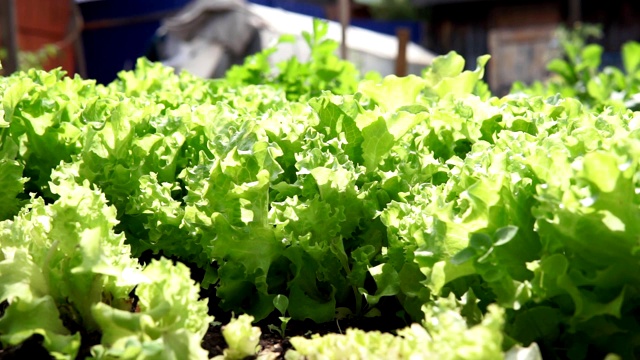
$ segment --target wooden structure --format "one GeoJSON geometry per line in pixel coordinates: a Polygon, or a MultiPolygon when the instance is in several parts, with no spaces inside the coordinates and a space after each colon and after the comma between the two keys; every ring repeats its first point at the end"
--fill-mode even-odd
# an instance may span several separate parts
{"type": "Polygon", "coordinates": [[[15,72],[18,68],[18,56],[17,33],[15,18],[15,0],[6,0],[1,2],[0,3],[0,21],[2,44],[6,53],[6,54],[2,61],[3,72],[9,74],[15,72]]]}
{"type": "Polygon", "coordinates": [[[554,33],[563,20],[559,7],[555,4],[544,4],[505,5],[497,6],[491,9],[488,19],[489,27],[487,49],[492,58],[488,65],[488,74],[486,78],[494,92],[501,94],[507,93],[510,89],[511,84],[516,81],[530,82],[543,79],[547,76],[546,65],[551,59],[558,55],[558,48],[553,43],[554,33]]]}
{"type": "Polygon", "coordinates": [[[605,37],[599,41],[605,51],[603,62],[615,65],[619,63],[619,51],[622,44],[630,40],[640,40],[640,2],[636,0],[609,0],[605,3],[598,0],[412,0],[416,6],[425,8],[428,16],[425,40],[422,45],[434,52],[443,54],[453,49],[464,56],[467,61],[468,68],[473,68],[477,57],[484,54],[492,54],[485,77],[496,94],[506,94],[514,80],[528,82],[543,79],[546,75],[546,64],[548,60],[557,55],[559,50],[553,39],[555,29],[561,25],[570,25],[577,21],[602,24],[605,37]]]}
{"type": "Polygon", "coordinates": [[[16,0],[15,4],[16,10],[17,38],[18,46],[21,51],[35,52],[47,45],[54,45],[59,47],[58,53],[43,64],[45,69],[61,67],[71,74],[75,72],[76,66],[73,41],[78,34],[73,34],[70,26],[73,14],[72,2],[65,0],[16,0]]]}

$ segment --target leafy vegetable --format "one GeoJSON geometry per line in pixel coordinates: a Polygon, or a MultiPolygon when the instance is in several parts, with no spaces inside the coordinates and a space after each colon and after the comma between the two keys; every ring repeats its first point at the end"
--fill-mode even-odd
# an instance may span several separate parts
{"type": "Polygon", "coordinates": [[[391,353],[400,357],[474,358],[539,357],[536,349],[549,358],[636,357],[639,351],[637,241],[640,116],[632,109],[640,54],[635,43],[624,46],[625,70],[598,70],[600,51],[594,46],[568,48],[569,61],[549,65],[565,79],[546,88],[538,84],[500,98],[492,96],[482,79],[488,56],[478,58],[476,70],[464,71],[464,59],[453,52],[439,58],[419,76],[377,78],[360,76],[353,66],[335,57],[336,44],[323,38],[327,25],[317,21],[313,34],[304,35],[313,55],[308,62],[289,60],[274,70],[267,66],[269,50],[252,58],[220,80],[207,81],[140,59],[134,71],[122,72],[114,83],[102,87],[89,80],[63,78],[63,72],[28,71],[0,79],[3,118],[0,122],[0,304],[0,341],[4,347],[22,343],[33,335],[42,335],[44,347],[58,358],[202,358],[209,355],[198,345],[211,320],[198,286],[214,297],[215,310],[246,314],[224,329],[228,358],[255,355],[258,333],[251,323],[279,315],[281,330],[298,321],[328,322],[344,317],[380,316],[417,324],[395,335],[351,330],[345,335],[291,339],[296,349],[287,357],[324,355],[338,357],[350,351],[365,357],[391,353]]]}
{"type": "Polygon", "coordinates": [[[311,339],[296,336],[290,340],[295,349],[286,353],[285,358],[290,360],[301,359],[342,359],[346,356],[362,359],[430,359],[434,358],[445,359],[495,359],[502,358],[501,339],[502,313],[497,307],[491,307],[482,323],[469,327],[466,322],[455,310],[454,301],[444,299],[438,305],[425,308],[426,317],[423,327],[417,324],[399,331],[397,336],[387,333],[367,332],[357,329],[348,329],[345,334],[330,334],[321,337],[315,334],[311,339]]]}
{"type": "Polygon", "coordinates": [[[103,194],[86,184],[80,185],[62,180],[50,184],[51,191],[60,197],[52,204],[46,206],[42,199],[35,198],[13,219],[0,223],[0,243],[2,244],[0,302],[7,302],[8,306],[0,320],[0,341],[5,345],[17,345],[34,334],[44,335],[44,347],[59,358],[75,358],[79,351],[81,338],[95,332],[102,332],[103,345],[96,347],[97,358],[130,358],[141,351],[135,358],[151,358],[167,351],[176,351],[181,354],[188,348],[201,358],[206,358],[199,346],[199,340],[208,326],[207,308],[206,303],[198,301],[197,289],[188,281],[189,273],[184,266],[177,269],[166,261],[152,264],[142,271],[135,260],[130,257],[123,234],[113,233],[113,227],[116,223],[116,209],[107,205],[103,194]],[[132,313],[128,310],[131,306],[129,293],[136,287],[142,313],[132,313]],[[138,342],[138,348],[129,340],[116,341],[125,334],[133,336],[138,342]],[[163,338],[153,344],[147,342],[163,338]]]}
{"type": "Polygon", "coordinates": [[[228,324],[223,327],[222,332],[228,347],[228,348],[224,350],[224,355],[216,358],[222,359],[237,360],[243,359],[249,356],[253,356],[257,353],[261,332],[259,328],[250,326],[253,320],[253,317],[246,315],[240,315],[239,317],[231,320],[228,324]]]}
{"type": "Polygon", "coordinates": [[[601,66],[603,50],[601,45],[593,43],[588,43],[589,38],[602,36],[600,27],[590,24],[582,24],[571,30],[563,29],[558,36],[564,56],[560,58],[555,58],[548,63],[547,68],[554,76],[544,82],[538,81],[528,86],[518,82],[513,85],[511,93],[526,93],[532,95],[552,96],[559,93],[566,97],[578,98],[585,106],[593,107],[596,111],[603,111],[609,106],[621,111],[628,109],[638,110],[640,82],[638,75],[638,59],[640,59],[640,44],[631,40],[621,47],[621,53],[623,69],[612,66],[601,66]]]}

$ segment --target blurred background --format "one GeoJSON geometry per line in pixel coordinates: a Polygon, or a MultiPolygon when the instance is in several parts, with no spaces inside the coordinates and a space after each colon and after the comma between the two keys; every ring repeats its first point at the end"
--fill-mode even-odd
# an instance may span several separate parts
{"type": "MultiPolygon", "coordinates": [[[[454,50],[466,58],[468,68],[474,68],[476,57],[485,54],[492,54],[485,78],[495,93],[506,93],[514,81],[530,82],[543,79],[547,74],[546,63],[560,53],[558,30],[581,24],[596,24],[582,27],[583,33],[604,48],[602,65],[621,65],[620,48],[625,41],[640,40],[640,0],[537,0],[248,0],[92,0],[0,0],[0,20],[2,40],[2,60],[6,73],[18,68],[41,67],[47,69],[62,67],[70,74],[80,74],[104,84],[112,81],[120,70],[131,69],[137,58],[143,56],[208,77],[220,77],[229,66],[242,62],[245,57],[270,45],[283,33],[299,34],[312,28],[311,16],[331,20],[329,36],[339,41],[346,40],[343,54],[363,71],[376,70],[384,75],[418,73],[438,55],[454,50]],[[349,24],[343,33],[341,25],[349,24]]],[[[287,45],[273,57],[306,56],[304,45],[287,45]]]]}

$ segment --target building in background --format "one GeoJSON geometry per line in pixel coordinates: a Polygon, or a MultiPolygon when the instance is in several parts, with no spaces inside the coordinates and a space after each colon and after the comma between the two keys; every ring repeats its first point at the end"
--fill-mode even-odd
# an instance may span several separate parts
{"type": "MultiPolygon", "coordinates": [[[[543,79],[547,75],[546,64],[557,52],[557,45],[554,41],[554,31],[561,25],[567,25],[578,21],[602,24],[604,37],[598,41],[604,47],[603,64],[616,65],[620,63],[619,48],[625,41],[640,40],[640,1],[632,0],[517,0],[404,0],[403,11],[387,11],[398,1],[380,0],[351,0],[351,24],[393,36],[398,27],[410,28],[412,40],[436,55],[453,50],[466,57],[468,68],[473,68],[477,57],[487,53],[492,55],[485,77],[496,94],[504,94],[515,80],[527,82],[543,79]],[[415,11],[406,11],[407,5],[415,11]],[[380,11],[381,4],[388,7],[380,11]]],[[[101,82],[111,81],[119,70],[130,68],[138,57],[146,54],[162,18],[184,6],[189,0],[16,0],[20,48],[34,52],[46,44],[61,44],[59,53],[46,62],[45,68],[60,66],[71,72],[79,70],[78,49],[69,43],[69,36],[74,34],[70,21],[72,3],[78,6],[85,21],[80,43],[86,64],[86,75],[101,82]]],[[[337,20],[336,0],[248,0],[254,3],[326,19],[337,20]]]]}
{"type": "Polygon", "coordinates": [[[74,51],[74,40],[78,38],[80,32],[70,28],[73,13],[71,1],[65,0],[16,0],[15,3],[18,46],[23,53],[28,53],[39,58],[31,60],[40,60],[43,67],[48,69],[61,67],[70,73],[74,73],[76,66],[74,51]],[[46,49],[55,47],[55,53],[46,49]]]}
{"type": "Polygon", "coordinates": [[[543,79],[547,75],[546,66],[547,61],[558,53],[557,45],[554,41],[554,32],[561,25],[569,26],[575,22],[592,23],[601,24],[604,36],[598,41],[604,48],[603,61],[605,65],[620,65],[619,49],[624,42],[632,40],[640,40],[640,2],[636,0],[609,0],[605,2],[597,0],[411,0],[414,6],[428,8],[428,14],[423,45],[438,53],[454,50],[464,56],[471,67],[475,66],[475,60],[478,56],[489,53],[492,57],[488,66],[486,78],[494,92],[501,94],[506,93],[513,82],[517,80],[527,82],[543,79]]]}

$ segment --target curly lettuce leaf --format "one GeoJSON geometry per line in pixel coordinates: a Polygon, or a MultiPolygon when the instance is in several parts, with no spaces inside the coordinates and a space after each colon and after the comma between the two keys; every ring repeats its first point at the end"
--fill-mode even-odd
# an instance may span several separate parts
{"type": "Polygon", "coordinates": [[[255,356],[259,348],[259,344],[261,332],[260,328],[252,326],[254,317],[244,314],[232,319],[229,323],[222,328],[222,334],[228,346],[224,351],[223,355],[212,358],[218,360],[226,359],[231,360],[240,360],[248,357],[255,356]]]}
{"type": "Polygon", "coordinates": [[[495,306],[491,306],[485,316],[479,324],[470,326],[464,318],[456,311],[458,306],[453,299],[443,299],[436,304],[424,307],[425,318],[423,326],[416,324],[398,331],[398,335],[373,331],[367,332],[357,329],[347,329],[345,334],[314,335],[309,339],[302,337],[294,337],[290,339],[294,349],[286,352],[285,358],[289,360],[302,359],[343,359],[347,353],[351,357],[359,359],[433,359],[503,359],[502,342],[503,311],[495,306]]]}
{"type": "Polygon", "coordinates": [[[139,311],[133,312],[113,308],[103,303],[97,303],[92,308],[92,313],[101,330],[102,335],[101,344],[94,347],[92,353],[95,359],[177,359],[181,358],[198,359],[208,359],[208,354],[199,344],[214,317],[207,316],[208,306],[206,300],[199,300],[199,289],[190,278],[190,273],[187,267],[181,264],[173,264],[170,260],[162,259],[150,263],[141,273],[146,279],[140,283],[135,290],[138,300],[139,311]]]}

